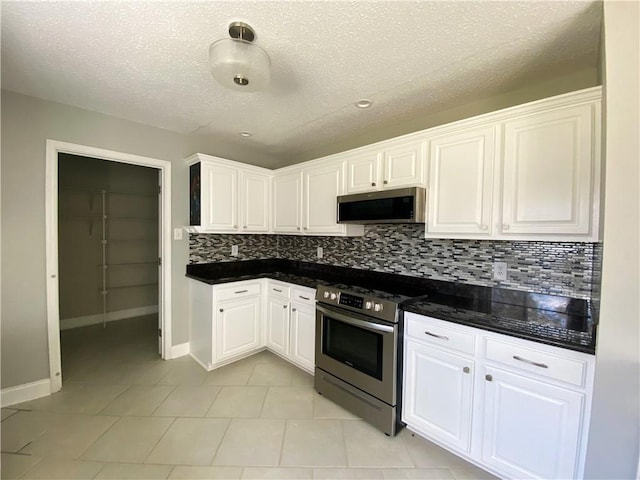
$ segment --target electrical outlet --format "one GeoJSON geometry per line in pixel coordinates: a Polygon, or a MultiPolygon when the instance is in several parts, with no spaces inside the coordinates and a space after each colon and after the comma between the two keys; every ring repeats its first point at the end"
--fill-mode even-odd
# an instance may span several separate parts
{"type": "Polygon", "coordinates": [[[498,281],[507,280],[507,263],[505,262],[494,262],[493,265],[493,279],[498,281]]]}
{"type": "Polygon", "coordinates": [[[317,257],[318,259],[322,259],[323,257],[323,247],[317,247],[317,257]]]}
{"type": "Polygon", "coordinates": [[[238,256],[238,245],[232,245],[231,250],[231,256],[238,256]]]}

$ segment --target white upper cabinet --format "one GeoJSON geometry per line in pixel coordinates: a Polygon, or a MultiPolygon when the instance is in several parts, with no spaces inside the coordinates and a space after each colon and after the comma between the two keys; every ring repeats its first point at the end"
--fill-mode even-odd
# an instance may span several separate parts
{"type": "Polygon", "coordinates": [[[591,233],[591,228],[594,170],[594,106],[588,104],[545,112],[505,122],[504,163],[504,177],[501,234],[505,235],[516,234],[574,234],[587,235],[591,233]]]}
{"type": "Polygon", "coordinates": [[[294,172],[286,174],[276,174],[273,180],[273,217],[272,231],[279,233],[300,233],[302,221],[302,172],[294,172]]]}
{"type": "Polygon", "coordinates": [[[240,205],[241,211],[241,227],[244,232],[268,232],[270,227],[269,225],[270,199],[270,185],[271,179],[269,175],[253,172],[241,171],[241,191],[242,193],[240,205]]]}
{"type": "Polygon", "coordinates": [[[192,167],[199,165],[200,178],[198,180],[197,168],[193,173],[190,166],[190,197],[199,196],[199,203],[191,197],[190,214],[192,225],[196,231],[216,233],[263,233],[269,231],[271,174],[269,170],[202,154],[197,154],[187,159],[192,167]],[[198,214],[192,211],[200,205],[200,223],[197,224],[198,214]],[[197,188],[198,183],[201,188],[197,188]]]}
{"type": "Polygon", "coordinates": [[[326,165],[307,169],[303,171],[304,198],[303,203],[303,227],[304,233],[340,233],[344,230],[343,225],[337,224],[337,197],[343,193],[343,162],[337,162],[326,165]]]}
{"type": "Polygon", "coordinates": [[[238,169],[209,162],[202,162],[201,168],[202,182],[202,217],[201,226],[204,230],[213,231],[236,231],[238,227],[238,169]]]}
{"type": "Polygon", "coordinates": [[[430,159],[426,234],[459,233],[486,236],[491,234],[494,175],[496,148],[496,127],[491,126],[466,130],[434,138],[430,143],[430,159]]]}
{"type": "Polygon", "coordinates": [[[414,186],[423,186],[425,182],[425,177],[427,146],[426,142],[413,140],[403,142],[396,140],[388,142],[383,142],[375,146],[350,152],[340,156],[347,164],[347,186],[346,193],[358,193],[377,190],[391,189],[414,186]]]}

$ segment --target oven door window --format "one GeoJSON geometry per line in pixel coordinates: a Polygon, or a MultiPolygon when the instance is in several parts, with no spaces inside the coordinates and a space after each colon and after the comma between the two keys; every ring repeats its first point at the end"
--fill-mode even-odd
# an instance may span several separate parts
{"type": "Polygon", "coordinates": [[[322,349],[323,354],[377,379],[382,381],[383,334],[374,332],[339,321],[325,315],[323,319],[324,323],[322,349]]]}

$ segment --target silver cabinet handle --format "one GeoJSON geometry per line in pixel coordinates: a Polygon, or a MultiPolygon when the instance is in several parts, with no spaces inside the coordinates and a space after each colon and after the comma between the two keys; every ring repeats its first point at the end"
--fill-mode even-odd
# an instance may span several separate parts
{"type": "Polygon", "coordinates": [[[428,331],[423,332],[427,335],[437,338],[445,340],[449,341],[448,340],[450,339],[446,336],[440,335],[432,333],[428,331]]]}
{"type": "Polygon", "coordinates": [[[304,227],[304,230],[308,230],[308,227],[304,227]]]}
{"type": "Polygon", "coordinates": [[[308,297],[304,297],[306,296],[299,295],[299,299],[300,297],[301,299],[309,301],[311,299],[308,297]]]}
{"type": "Polygon", "coordinates": [[[298,310],[296,308],[292,308],[293,313],[294,312],[298,310]]]}
{"type": "Polygon", "coordinates": [[[282,290],[280,289],[273,288],[274,291],[278,292],[282,292],[282,290]]]}
{"type": "Polygon", "coordinates": [[[469,372],[470,374],[470,368],[468,367],[464,367],[463,370],[463,372],[468,374],[469,372]]]}
{"type": "Polygon", "coordinates": [[[492,375],[488,374],[486,376],[485,374],[485,379],[488,381],[492,381],[493,379],[492,375]]]}
{"type": "Polygon", "coordinates": [[[287,309],[287,305],[283,305],[283,309],[287,309]]]}
{"type": "Polygon", "coordinates": [[[374,183],[373,181],[371,184],[372,187],[375,187],[376,185],[375,181],[374,183]]]}
{"type": "Polygon", "coordinates": [[[245,290],[236,291],[233,293],[237,294],[246,293],[249,291],[245,289],[245,290]]]}
{"type": "Polygon", "coordinates": [[[388,181],[386,180],[383,181],[384,184],[388,184],[388,181]]]}
{"type": "Polygon", "coordinates": [[[527,359],[514,354],[513,359],[538,367],[543,368],[548,368],[548,365],[530,360],[527,359]]]}
{"type": "Polygon", "coordinates": [[[223,313],[221,312],[224,312],[224,309],[220,308],[219,311],[219,312],[223,313]]]}

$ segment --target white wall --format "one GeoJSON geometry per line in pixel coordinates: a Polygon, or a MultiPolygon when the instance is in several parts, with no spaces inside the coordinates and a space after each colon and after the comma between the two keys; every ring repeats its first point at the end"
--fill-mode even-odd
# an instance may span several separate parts
{"type": "MultiPolygon", "coordinates": [[[[1,328],[2,347],[1,356],[1,388],[49,378],[47,333],[45,274],[45,140],[50,139],[172,161],[172,227],[188,225],[188,171],[182,160],[197,151],[270,167],[278,162],[274,159],[248,150],[238,151],[222,142],[213,143],[202,138],[186,136],[77,108],[3,91],[1,110],[2,162],[1,182],[2,283],[1,328]]],[[[173,284],[172,338],[174,345],[188,341],[187,284],[184,275],[188,257],[188,240],[186,234],[183,240],[173,242],[173,284]]]]}
{"type": "Polygon", "coordinates": [[[597,337],[595,387],[585,477],[596,479],[636,479],[640,444],[640,188],[640,73],[640,3],[604,1],[605,83],[605,146],[606,164],[605,187],[604,242],[600,320],[597,337]]]}

